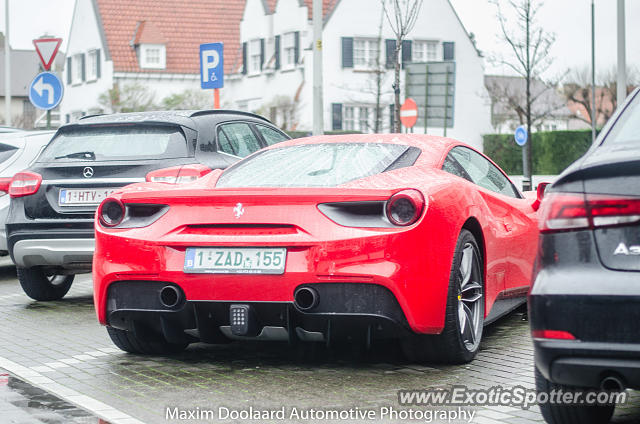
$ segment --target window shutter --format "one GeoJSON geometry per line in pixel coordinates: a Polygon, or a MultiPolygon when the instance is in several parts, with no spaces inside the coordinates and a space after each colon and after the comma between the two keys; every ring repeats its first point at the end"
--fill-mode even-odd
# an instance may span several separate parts
{"type": "Polygon", "coordinates": [[[294,55],[294,59],[296,66],[299,62],[300,56],[300,35],[299,31],[297,31],[293,34],[295,34],[294,39],[295,44],[294,55]]]}
{"type": "Polygon", "coordinates": [[[443,60],[446,61],[453,61],[454,59],[454,42],[443,42],[443,60]]]}
{"type": "Polygon", "coordinates": [[[86,54],[83,53],[81,56],[81,79],[83,82],[86,81],[86,62],[85,57],[86,59],[86,54]]]}
{"type": "Polygon", "coordinates": [[[275,59],[275,68],[276,70],[280,69],[280,35],[276,35],[275,38],[274,46],[275,52],[274,51],[275,59]]]}
{"type": "Polygon", "coordinates": [[[390,116],[389,127],[389,132],[394,132],[395,114],[395,106],[394,104],[390,104],[389,109],[390,116]]]}
{"type": "Polygon", "coordinates": [[[247,43],[243,41],[242,46],[242,59],[243,63],[242,70],[242,74],[246,75],[248,70],[247,53],[247,43]]]}
{"type": "Polygon", "coordinates": [[[264,65],[265,57],[265,41],[264,39],[260,39],[260,70],[262,70],[264,65]]]}
{"type": "Polygon", "coordinates": [[[389,69],[393,69],[394,67],[394,60],[395,48],[396,40],[392,39],[387,39],[386,41],[385,39],[386,61],[386,68],[389,69]]]}
{"type": "Polygon", "coordinates": [[[353,68],[353,37],[342,37],[342,68],[353,68]]]}
{"type": "Polygon", "coordinates": [[[412,41],[410,40],[403,40],[402,45],[402,64],[403,66],[408,63],[412,63],[412,41]]]}
{"type": "Polygon", "coordinates": [[[96,77],[98,80],[101,76],[101,53],[100,49],[97,49],[95,54],[96,54],[96,77]]]}
{"type": "Polygon", "coordinates": [[[332,106],[332,130],[342,130],[342,109],[343,105],[339,103],[333,103],[332,106]]]}
{"type": "Polygon", "coordinates": [[[67,57],[67,84],[72,84],[72,57],[67,57]]]}

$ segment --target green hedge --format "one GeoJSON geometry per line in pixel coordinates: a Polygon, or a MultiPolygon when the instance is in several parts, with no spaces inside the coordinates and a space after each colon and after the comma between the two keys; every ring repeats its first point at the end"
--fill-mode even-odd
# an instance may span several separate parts
{"type": "MultiPolygon", "coordinates": [[[[537,132],[533,134],[533,166],[532,173],[540,175],[557,175],[587,151],[591,145],[591,130],[581,130],[579,131],[563,131],[537,132]]],[[[483,136],[484,153],[497,163],[507,174],[522,175],[522,148],[516,144],[512,134],[489,134],[483,136]]]]}

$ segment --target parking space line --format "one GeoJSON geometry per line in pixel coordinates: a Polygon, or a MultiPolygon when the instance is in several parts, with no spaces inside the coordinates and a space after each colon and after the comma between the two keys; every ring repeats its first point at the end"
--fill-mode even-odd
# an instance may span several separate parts
{"type": "Polygon", "coordinates": [[[29,383],[42,389],[68,402],[76,405],[113,424],[143,424],[143,422],[121,411],[106,404],[60,384],[44,376],[34,369],[20,365],[10,360],[0,356],[0,367],[6,370],[29,383]]]}

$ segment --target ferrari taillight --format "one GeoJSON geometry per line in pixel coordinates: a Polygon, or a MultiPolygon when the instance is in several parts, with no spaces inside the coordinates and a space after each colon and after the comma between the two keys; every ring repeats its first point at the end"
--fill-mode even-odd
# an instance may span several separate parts
{"type": "Polygon", "coordinates": [[[120,224],[124,219],[126,211],[124,204],[120,200],[114,199],[108,199],[103,202],[99,206],[97,214],[101,224],[107,227],[114,227],[120,224]]]}
{"type": "Polygon", "coordinates": [[[150,172],[146,176],[146,182],[160,182],[172,184],[177,184],[191,182],[211,172],[211,169],[201,164],[193,164],[191,165],[179,166],[161,169],[150,172]]]}
{"type": "Polygon", "coordinates": [[[540,211],[540,230],[544,233],[605,227],[631,223],[640,221],[640,197],[625,197],[602,195],[563,193],[552,193],[544,198],[540,211]]]}
{"type": "Polygon", "coordinates": [[[23,171],[14,175],[9,185],[8,190],[9,195],[14,198],[31,195],[37,192],[42,182],[42,176],[36,173],[27,171],[23,171]]]}
{"type": "Polygon", "coordinates": [[[416,222],[422,214],[425,204],[425,199],[421,192],[413,189],[408,189],[396,193],[387,201],[385,209],[387,218],[392,224],[400,226],[408,226],[416,222]]]}

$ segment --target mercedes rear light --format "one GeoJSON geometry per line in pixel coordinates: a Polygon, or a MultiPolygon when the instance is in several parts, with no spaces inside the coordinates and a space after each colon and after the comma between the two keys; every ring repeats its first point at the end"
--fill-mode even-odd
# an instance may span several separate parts
{"type": "Polygon", "coordinates": [[[560,330],[532,330],[532,337],[538,339],[545,339],[566,340],[576,340],[575,336],[569,332],[560,330]]]}
{"type": "Polygon", "coordinates": [[[150,172],[146,175],[146,182],[160,182],[172,184],[177,184],[191,182],[211,172],[210,168],[201,164],[194,164],[190,165],[178,166],[160,169],[150,172]]]}
{"type": "Polygon", "coordinates": [[[540,230],[544,233],[599,228],[640,222],[640,197],[628,197],[603,195],[564,193],[550,193],[542,202],[540,213],[540,230]]]}
{"type": "Polygon", "coordinates": [[[27,171],[23,171],[14,175],[9,185],[8,190],[9,195],[13,198],[31,195],[37,192],[42,182],[42,176],[36,173],[27,171]]]}
{"type": "Polygon", "coordinates": [[[8,193],[10,184],[12,180],[12,178],[0,178],[0,192],[8,193]]]}

